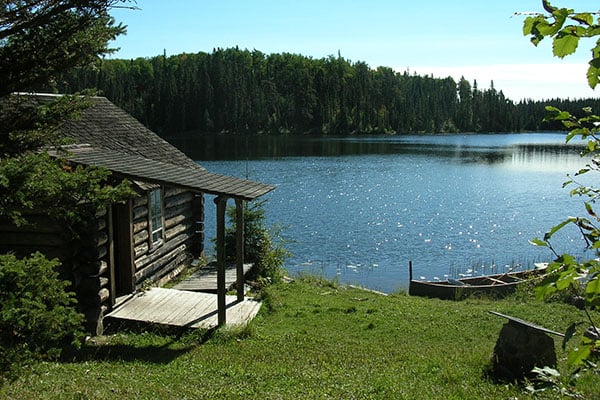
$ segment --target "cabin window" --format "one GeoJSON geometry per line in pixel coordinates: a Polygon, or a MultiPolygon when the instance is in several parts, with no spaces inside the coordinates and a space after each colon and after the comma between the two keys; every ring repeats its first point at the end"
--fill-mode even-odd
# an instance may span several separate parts
{"type": "Polygon", "coordinates": [[[149,215],[151,235],[151,244],[156,245],[160,244],[163,240],[164,233],[163,226],[163,211],[162,190],[159,188],[150,192],[149,197],[149,215]]]}

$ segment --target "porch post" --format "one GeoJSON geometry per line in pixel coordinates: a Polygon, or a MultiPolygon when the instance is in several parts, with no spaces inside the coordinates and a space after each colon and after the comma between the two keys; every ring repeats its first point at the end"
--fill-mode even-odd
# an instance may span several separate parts
{"type": "Polygon", "coordinates": [[[217,211],[216,236],[217,242],[216,246],[217,254],[217,291],[218,325],[221,326],[226,324],[226,296],[225,273],[225,214],[227,201],[226,197],[219,196],[214,199],[217,211]]]}
{"type": "Polygon", "coordinates": [[[236,208],[236,274],[237,296],[238,301],[244,301],[244,216],[243,209],[244,203],[243,199],[235,198],[236,208]]]}

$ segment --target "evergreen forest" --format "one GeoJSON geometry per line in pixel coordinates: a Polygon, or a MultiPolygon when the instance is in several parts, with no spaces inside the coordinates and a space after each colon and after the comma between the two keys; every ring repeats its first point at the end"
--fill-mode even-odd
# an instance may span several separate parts
{"type": "Polygon", "coordinates": [[[151,129],[163,136],[174,137],[199,133],[222,133],[317,134],[328,135],[477,132],[514,132],[563,129],[561,125],[543,121],[546,105],[552,105],[575,114],[580,114],[583,107],[600,108],[600,99],[550,99],[542,101],[527,100],[515,102],[507,97],[491,83],[489,88],[479,89],[476,80],[472,83],[463,78],[456,82],[452,77],[438,78],[396,71],[387,67],[372,68],[364,62],[351,62],[340,55],[317,59],[291,53],[274,54],[231,48],[189,54],[131,59],[104,59],[98,66],[79,68],[57,78],[51,89],[62,93],[74,93],[84,89],[93,88],[130,113],[151,129]]]}

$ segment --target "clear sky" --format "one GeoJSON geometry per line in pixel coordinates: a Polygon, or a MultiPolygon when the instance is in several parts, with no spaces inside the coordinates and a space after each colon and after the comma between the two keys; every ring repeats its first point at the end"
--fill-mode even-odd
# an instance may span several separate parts
{"type": "MultiPolygon", "coordinates": [[[[516,101],[526,98],[534,99],[600,97],[600,88],[595,92],[587,86],[585,74],[591,43],[582,42],[577,54],[561,60],[552,56],[550,42],[546,40],[536,48],[522,33],[523,16],[514,16],[515,12],[542,11],[542,0],[500,0],[494,1],[472,0],[295,0],[137,0],[138,10],[117,9],[112,12],[116,20],[128,26],[127,34],[118,38],[112,45],[121,49],[112,58],[133,58],[184,53],[209,52],[216,48],[256,49],[268,54],[286,52],[319,58],[340,54],[351,62],[364,61],[372,67],[387,66],[402,72],[407,70],[421,75],[432,74],[437,77],[453,76],[457,81],[462,75],[471,82],[477,80],[479,88],[487,88],[493,79],[495,88],[516,101]]],[[[553,0],[555,5],[575,8],[584,11],[593,11],[592,2],[553,0]]]]}

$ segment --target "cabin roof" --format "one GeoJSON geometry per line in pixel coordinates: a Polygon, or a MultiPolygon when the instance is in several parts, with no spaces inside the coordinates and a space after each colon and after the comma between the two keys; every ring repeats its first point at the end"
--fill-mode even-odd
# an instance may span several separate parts
{"type": "MultiPolygon", "coordinates": [[[[211,173],[138,121],[132,116],[105,98],[96,96],[86,98],[92,105],[82,111],[80,118],[66,121],[60,128],[62,134],[66,137],[74,140],[76,145],[66,146],[66,158],[80,164],[104,167],[127,178],[180,187],[192,191],[251,200],[273,190],[274,186],[228,176],[211,173]]],[[[50,101],[58,96],[47,94],[33,94],[38,101],[50,101]]]]}
{"type": "Polygon", "coordinates": [[[108,152],[104,149],[87,146],[79,146],[68,149],[68,159],[76,163],[93,166],[101,166],[130,179],[147,181],[151,183],[166,184],[183,188],[190,191],[241,198],[247,200],[251,200],[263,195],[274,189],[274,186],[224,175],[211,173],[203,169],[193,169],[186,166],[181,166],[166,162],[148,159],[134,154],[128,154],[117,152],[108,152]]]}
{"type": "Polygon", "coordinates": [[[86,98],[92,105],[82,111],[80,118],[67,121],[61,128],[61,132],[78,143],[91,145],[99,149],[104,149],[108,152],[117,152],[122,154],[133,155],[195,169],[204,169],[182,152],[149,129],[132,116],[111,102],[107,98],[94,96],[86,98]]]}

